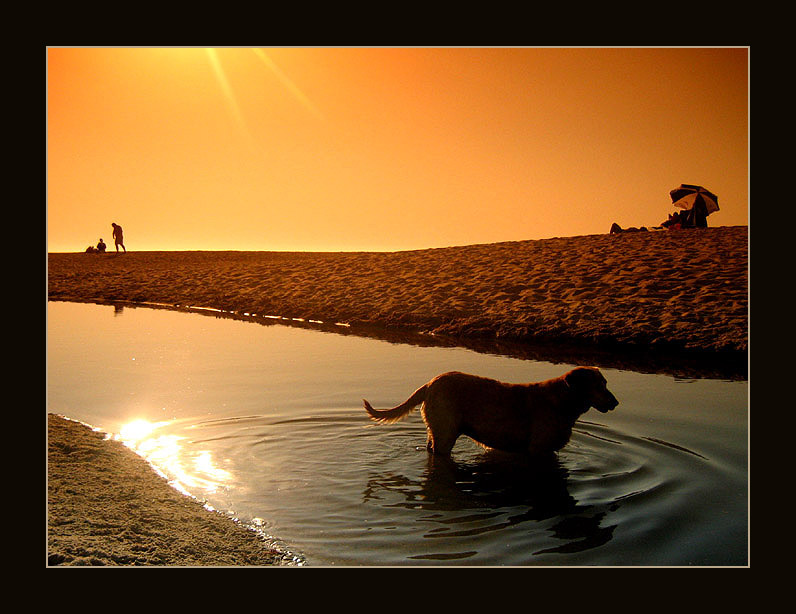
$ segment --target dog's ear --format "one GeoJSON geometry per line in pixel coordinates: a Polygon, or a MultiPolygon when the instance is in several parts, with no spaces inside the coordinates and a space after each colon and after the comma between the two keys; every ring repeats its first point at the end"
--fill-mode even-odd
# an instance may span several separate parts
{"type": "Polygon", "coordinates": [[[579,389],[584,381],[584,370],[581,366],[568,372],[564,375],[564,379],[568,386],[573,389],[579,389]]]}
{"type": "Polygon", "coordinates": [[[578,367],[565,374],[564,378],[566,383],[574,390],[587,390],[593,385],[599,373],[596,369],[587,367],[578,367]]]}

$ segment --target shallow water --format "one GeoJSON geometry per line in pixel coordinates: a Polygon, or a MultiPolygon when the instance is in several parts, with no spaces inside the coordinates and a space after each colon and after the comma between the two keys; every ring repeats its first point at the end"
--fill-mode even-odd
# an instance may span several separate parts
{"type": "Polygon", "coordinates": [[[306,565],[744,565],[748,564],[748,382],[676,378],[615,369],[601,369],[621,404],[610,414],[588,411],[576,425],[572,439],[553,461],[543,463],[485,451],[463,436],[455,446],[452,461],[433,460],[425,450],[425,429],[418,411],[397,425],[374,425],[366,416],[360,399],[366,398],[376,407],[391,407],[406,399],[417,387],[443,371],[458,370],[515,382],[537,381],[560,375],[571,366],[485,354],[459,348],[422,347],[331,333],[163,310],[55,302],[48,303],[48,411],[90,424],[123,439],[158,467],[176,486],[272,536],[306,565]]]}

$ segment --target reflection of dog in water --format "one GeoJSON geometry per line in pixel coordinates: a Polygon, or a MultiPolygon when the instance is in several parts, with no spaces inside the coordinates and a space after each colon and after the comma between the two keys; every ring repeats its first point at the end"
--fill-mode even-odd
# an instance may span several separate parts
{"type": "Polygon", "coordinates": [[[618,401],[607,388],[607,382],[597,368],[578,367],[557,378],[531,384],[510,384],[487,378],[456,372],[443,373],[414,392],[408,400],[395,408],[383,410],[374,409],[365,399],[364,407],[372,419],[383,424],[401,420],[422,402],[421,412],[428,431],[427,450],[435,454],[449,455],[459,435],[466,435],[485,447],[511,452],[527,452],[533,454],[544,454],[558,451],[569,441],[575,421],[592,406],[604,413],[618,406],[618,401]]]}
{"type": "Polygon", "coordinates": [[[445,560],[484,556],[497,539],[505,539],[509,564],[531,562],[536,555],[576,553],[603,545],[612,539],[616,524],[606,520],[609,514],[620,506],[619,500],[593,504],[577,501],[568,491],[568,471],[556,455],[528,456],[486,450],[459,463],[451,457],[428,454],[425,473],[418,479],[412,472],[419,468],[416,464],[406,468],[409,473],[372,474],[363,493],[363,503],[391,509],[421,510],[422,523],[412,525],[422,530],[426,551],[408,558],[420,560],[445,560]],[[447,554],[440,554],[432,544],[434,540],[446,545],[439,548],[447,554]],[[520,534],[523,539],[509,545],[520,534]],[[482,537],[491,532],[496,538],[482,537]],[[522,527],[517,534],[514,527],[522,527]]]}

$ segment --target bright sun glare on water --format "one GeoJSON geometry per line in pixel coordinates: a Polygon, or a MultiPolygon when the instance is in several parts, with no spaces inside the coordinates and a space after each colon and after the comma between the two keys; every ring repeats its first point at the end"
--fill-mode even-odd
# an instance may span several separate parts
{"type": "Polygon", "coordinates": [[[126,424],[120,429],[119,438],[125,443],[129,445],[134,445],[150,436],[154,430],[169,423],[167,422],[159,422],[153,423],[142,419],[138,419],[126,424]]]}
{"type": "Polygon", "coordinates": [[[122,426],[119,432],[118,439],[145,458],[180,490],[195,496],[199,495],[198,490],[208,493],[213,493],[233,479],[231,473],[217,466],[210,451],[202,450],[192,452],[186,451],[182,443],[186,437],[165,434],[155,435],[156,430],[170,423],[166,421],[153,423],[142,419],[137,419],[122,426]]]}

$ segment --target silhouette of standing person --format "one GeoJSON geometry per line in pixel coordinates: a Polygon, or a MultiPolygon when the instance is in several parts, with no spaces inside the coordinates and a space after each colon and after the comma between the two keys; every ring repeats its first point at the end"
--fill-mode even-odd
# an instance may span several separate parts
{"type": "Polygon", "coordinates": [[[118,253],[120,244],[126,254],[126,248],[123,242],[123,228],[115,223],[112,223],[113,231],[113,235],[115,243],[116,251],[118,253]]]}

